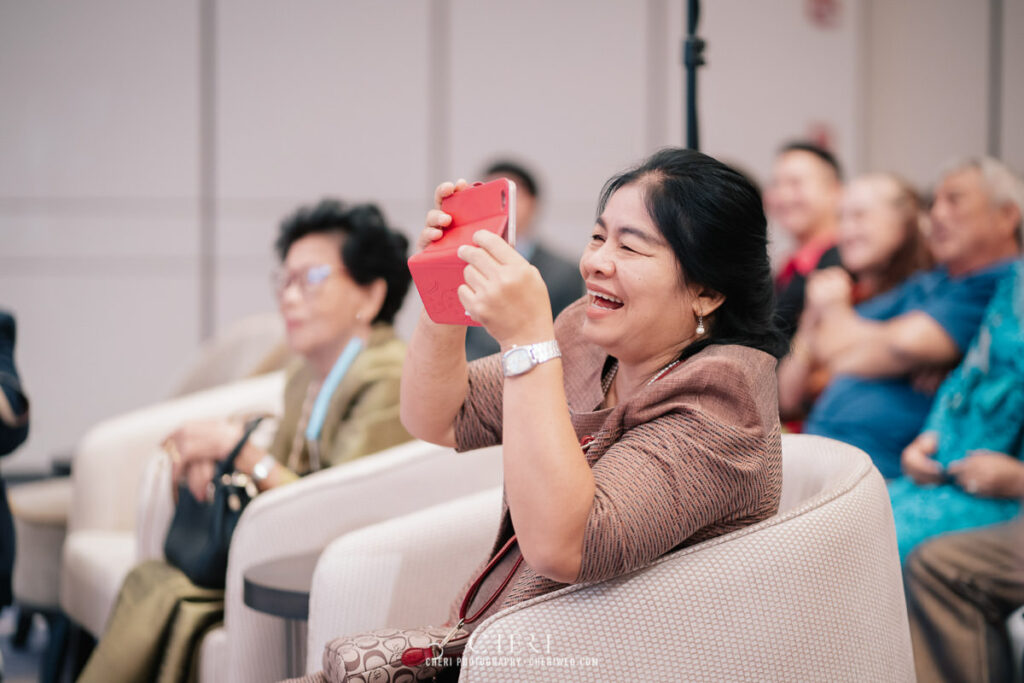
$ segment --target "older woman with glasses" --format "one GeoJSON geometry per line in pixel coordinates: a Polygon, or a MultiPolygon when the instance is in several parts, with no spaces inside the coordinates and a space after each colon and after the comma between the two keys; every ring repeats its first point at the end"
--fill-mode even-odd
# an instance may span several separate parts
{"type": "MultiPolygon", "coordinates": [[[[406,346],[395,337],[392,323],[411,281],[406,264],[407,238],[388,227],[378,207],[368,204],[349,206],[327,199],[312,208],[301,209],[283,222],[276,247],[282,263],[271,278],[286,327],[288,347],[298,356],[287,372],[283,414],[268,450],[246,441],[236,460],[235,469],[250,476],[262,491],[286,484],[313,470],[350,461],[411,439],[399,419],[399,387],[406,346]]],[[[79,681],[142,681],[163,680],[168,672],[189,672],[197,633],[223,617],[219,591],[193,586],[181,571],[162,561],[142,563],[126,577],[112,620],[79,681]],[[190,610],[177,610],[177,603],[189,600],[190,610]],[[190,624],[179,623],[183,616],[192,619],[190,624]]],[[[186,481],[193,496],[203,501],[217,463],[241,441],[244,427],[241,421],[218,419],[187,423],[170,435],[164,445],[172,460],[175,480],[186,481]]]]}
{"type": "MultiPolygon", "coordinates": [[[[276,246],[282,262],[271,279],[286,326],[288,347],[300,357],[289,369],[285,397],[285,412],[269,452],[247,443],[235,463],[238,470],[251,475],[262,490],[286,483],[311,470],[348,461],[410,439],[398,418],[398,399],[404,344],[395,337],[392,324],[411,280],[405,262],[407,240],[387,227],[379,210],[373,205],[346,207],[336,201],[324,201],[311,209],[300,210],[284,223],[276,246]]],[[[241,423],[218,420],[187,424],[170,436],[168,446],[176,456],[175,472],[186,477],[195,496],[202,497],[217,461],[225,456],[241,436],[241,423]]]]}

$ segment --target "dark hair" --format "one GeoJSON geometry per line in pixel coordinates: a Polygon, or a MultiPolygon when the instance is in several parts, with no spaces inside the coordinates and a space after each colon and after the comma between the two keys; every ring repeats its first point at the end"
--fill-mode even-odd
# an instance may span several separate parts
{"type": "Polygon", "coordinates": [[[899,214],[903,233],[901,241],[881,274],[879,290],[873,296],[889,290],[904,282],[912,273],[932,267],[932,258],[927,245],[921,225],[923,218],[924,206],[919,195],[913,185],[895,173],[881,173],[879,177],[890,180],[896,189],[896,193],[892,200],[893,206],[899,214]]]}
{"type": "Polygon", "coordinates": [[[499,175],[506,175],[515,176],[511,178],[520,188],[524,189],[532,196],[539,199],[540,195],[539,187],[533,175],[523,166],[513,161],[505,159],[500,159],[490,164],[484,171],[484,176],[499,175]]]}
{"type": "Polygon", "coordinates": [[[682,357],[687,358],[710,344],[739,344],[764,351],[778,358],[786,352],[786,341],[774,324],[774,292],[767,248],[767,228],[760,194],[754,185],[736,170],[708,156],[689,149],[667,148],[655,153],[636,167],[613,177],[605,185],[600,196],[598,213],[602,213],[609,198],[622,187],[638,183],[642,186],[649,215],[674,252],[685,282],[701,284],[726,297],[720,307],[709,317],[709,335],[685,348],[682,357]]]}
{"type": "Polygon", "coordinates": [[[275,246],[279,259],[283,261],[292,245],[301,238],[314,234],[332,234],[341,237],[340,252],[342,263],[354,281],[361,285],[367,285],[379,279],[385,280],[387,290],[383,304],[373,322],[392,323],[408,290],[411,278],[406,261],[408,241],[404,235],[388,226],[382,213],[376,205],[368,203],[349,206],[335,199],[325,199],[313,206],[300,208],[282,222],[275,246]]]}
{"type": "Polygon", "coordinates": [[[839,183],[843,181],[843,172],[840,163],[833,153],[817,144],[807,141],[798,140],[789,142],[781,147],[778,153],[780,155],[790,152],[806,152],[811,154],[830,167],[839,183]]]}

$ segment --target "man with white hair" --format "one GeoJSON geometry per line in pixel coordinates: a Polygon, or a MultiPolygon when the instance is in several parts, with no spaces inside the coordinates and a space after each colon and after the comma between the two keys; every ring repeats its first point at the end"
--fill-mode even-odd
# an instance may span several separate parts
{"type": "Polygon", "coordinates": [[[958,162],[942,175],[931,211],[929,243],[938,267],[914,276],[899,287],[854,308],[849,276],[837,269],[817,274],[808,282],[808,293],[824,311],[814,325],[808,349],[832,374],[833,379],[817,401],[805,425],[805,432],[832,437],[865,449],[886,479],[900,475],[900,452],[917,436],[933,400],[933,391],[923,389],[914,379],[924,374],[947,370],[958,362],[979,327],[985,309],[1000,279],[1009,274],[1021,247],[1021,219],[1024,197],[1020,179],[996,159],[984,158],[958,162]]]}

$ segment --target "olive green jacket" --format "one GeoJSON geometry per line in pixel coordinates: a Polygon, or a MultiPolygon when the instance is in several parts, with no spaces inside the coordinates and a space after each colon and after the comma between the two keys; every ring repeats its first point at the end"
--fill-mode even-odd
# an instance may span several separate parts
{"type": "MultiPolygon", "coordinates": [[[[400,380],[405,354],[405,344],[396,337],[391,325],[379,324],[374,326],[365,348],[356,358],[332,396],[319,440],[322,467],[338,465],[413,439],[399,421],[400,380]]],[[[288,366],[284,400],[284,413],[269,451],[279,462],[286,465],[297,430],[306,428],[302,421],[302,411],[313,376],[311,367],[302,359],[288,366]]],[[[297,475],[310,472],[308,446],[303,444],[296,470],[297,475]]]]}

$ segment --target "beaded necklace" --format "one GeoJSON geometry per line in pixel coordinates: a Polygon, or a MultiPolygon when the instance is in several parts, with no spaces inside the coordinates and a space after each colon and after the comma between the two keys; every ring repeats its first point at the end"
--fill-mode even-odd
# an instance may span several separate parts
{"type": "MultiPolygon", "coordinates": [[[[619,367],[619,363],[616,359],[614,363],[602,380],[601,386],[603,395],[607,395],[619,367]]],[[[673,368],[681,362],[681,359],[676,359],[662,368],[644,385],[648,386],[660,379],[673,368]]]]}

